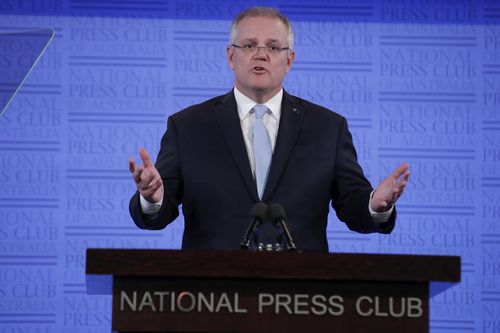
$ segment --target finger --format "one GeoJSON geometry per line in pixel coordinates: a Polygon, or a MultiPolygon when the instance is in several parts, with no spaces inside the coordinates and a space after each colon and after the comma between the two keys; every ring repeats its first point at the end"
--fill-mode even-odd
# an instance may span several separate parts
{"type": "Polygon", "coordinates": [[[128,160],[129,164],[129,171],[133,174],[135,172],[136,166],[135,162],[132,158],[128,160]]]}
{"type": "Polygon", "coordinates": [[[157,174],[151,169],[148,169],[144,168],[144,169],[141,176],[141,186],[145,188],[146,188],[150,187],[153,181],[154,181],[157,174]]]}
{"type": "Polygon", "coordinates": [[[400,184],[402,185],[399,185],[397,193],[400,195],[401,195],[405,187],[405,184],[400,184]]]}
{"type": "Polygon", "coordinates": [[[150,183],[150,184],[148,185],[152,187],[157,185],[158,184],[162,183],[161,177],[158,175],[156,175],[150,183]]]}
{"type": "Polygon", "coordinates": [[[143,169],[143,173],[140,179],[141,179],[141,187],[147,188],[148,187],[153,185],[153,183],[158,182],[162,183],[161,177],[158,172],[156,168],[152,165],[148,168],[146,165],[147,163],[140,167],[143,169]]]}
{"type": "Polygon", "coordinates": [[[395,194],[393,200],[394,203],[401,197],[404,191],[404,186],[403,186],[401,187],[400,187],[398,191],[395,194]]]}
{"type": "Polygon", "coordinates": [[[397,168],[395,169],[391,175],[393,178],[397,179],[406,172],[407,172],[409,168],[409,164],[406,162],[402,164],[397,168]]]}
{"type": "Polygon", "coordinates": [[[409,179],[409,174],[407,171],[401,178],[397,185],[400,189],[405,187],[408,183],[409,179]]]}
{"type": "Polygon", "coordinates": [[[146,149],[145,148],[141,148],[139,152],[139,153],[144,165],[145,168],[154,166],[149,155],[146,149]]]}
{"type": "Polygon", "coordinates": [[[403,179],[401,180],[395,184],[396,186],[396,187],[400,188],[405,187],[408,183],[408,181],[403,179]]]}
{"type": "Polygon", "coordinates": [[[150,182],[152,183],[141,182],[141,183],[139,186],[139,191],[145,196],[150,196],[154,195],[162,186],[164,184],[160,181],[161,182],[155,181],[150,182]]]}
{"type": "Polygon", "coordinates": [[[410,174],[410,172],[408,171],[406,171],[402,178],[404,180],[402,181],[408,182],[410,174]]]}
{"type": "Polygon", "coordinates": [[[141,182],[142,178],[142,174],[144,170],[143,166],[139,166],[137,167],[136,167],[133,174],[132,175],[136,183],[139,184],[141,182]]]}
{"type": "Polygon", "coordinates": [[[152,194],[156,192],[157,190],[161,188],[161,183],[155,183],[155,184],[149,187],[148,190],[150,190],[152,194]]]}

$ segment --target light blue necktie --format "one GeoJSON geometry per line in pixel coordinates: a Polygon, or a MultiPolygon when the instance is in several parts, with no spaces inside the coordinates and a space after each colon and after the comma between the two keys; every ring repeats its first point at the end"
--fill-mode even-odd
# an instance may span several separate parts
{"type": "Polygon", "coordinates": [[[261,199],[264,191],[271,162],[272,154],[272,147],[268,132],[263,123],[263,116],[269,110],[266,106],[258,103],[253,109],[255,113],[255,121],[252,132],[255,163],[255,180],[256,180],[259,198],[261,199]]]}

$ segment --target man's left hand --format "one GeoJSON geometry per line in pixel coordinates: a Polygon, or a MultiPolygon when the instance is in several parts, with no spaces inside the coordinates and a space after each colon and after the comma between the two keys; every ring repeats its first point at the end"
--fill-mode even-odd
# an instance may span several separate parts
{"type": "Polygon", "coordinates": [[[402,194],[405,187],[407,185],[410,173],[409,172],[409,163],[403,163],[386,178],[381,182],[375,191],[371,199],[370,204],[372,209],[377,212],[382,212],[386,211],[392,207],[402,194]]]}

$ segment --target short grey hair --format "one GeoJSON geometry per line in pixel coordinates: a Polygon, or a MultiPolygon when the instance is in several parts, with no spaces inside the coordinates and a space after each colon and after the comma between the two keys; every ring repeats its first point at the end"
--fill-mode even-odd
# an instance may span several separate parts
{"type": "Polygon", "coordinates": [[[236,27],[240,21],[247,17],[264,17],[275,18],[279,19],[283,23],[284,23],[288,31],[287,41],[289,49],[293,51],[294,45],[294,35],[292,26],[288,18],[284,15],[278,10],[274,8],[270,7],[251,7],[244,10],[237,15],[233,21],[230,28],[230,45],[236,43],[237,34],[236,27]]]}

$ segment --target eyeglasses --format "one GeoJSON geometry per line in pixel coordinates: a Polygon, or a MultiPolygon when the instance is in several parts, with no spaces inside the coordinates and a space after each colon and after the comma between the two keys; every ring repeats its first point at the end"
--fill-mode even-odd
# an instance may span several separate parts
{"type": "Polygon", "coordinates": [[[248,44],[241,45],[231,44],[231,46],[240,49],[243,53],[248,54],[252,54],[258,52],[259,49],[262,49],[267,52],[267,54],[273,55],[277,55],[281,53],[281,51],[288,50],[291,48],[287,47],[281,47],[278,45],[271,44],[264,46],[259,46],[250,43],[248,44]]]}

